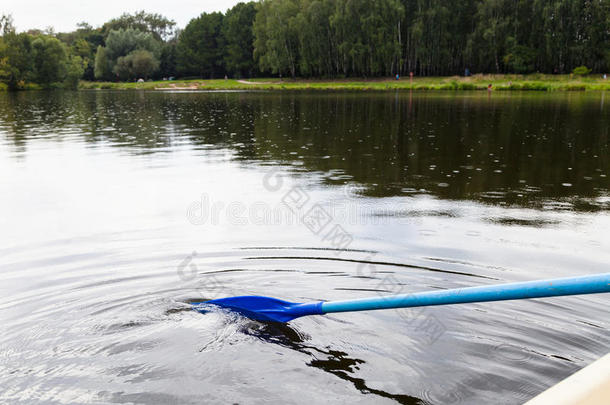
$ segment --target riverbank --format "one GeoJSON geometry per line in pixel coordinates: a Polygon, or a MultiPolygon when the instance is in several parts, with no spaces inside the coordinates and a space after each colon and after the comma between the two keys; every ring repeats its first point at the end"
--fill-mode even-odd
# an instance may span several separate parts
{"type": "MultiPolygon", "coordinates": [[[[454,76],[450,77],[417,77],[412,80],[403,78],[396,80],[386,78],[368,79],[292,79],[262,78],[238,80],[234,79],[216,79],[208,80],[202,79],[163,81],[131,82],[110,82],[80,81],[78,88],[82,90],[104,89],[125,90],[157,90],[161,91],[184,90],[308,90],[333,91],[337,90],[358,91],[407,90],[486,90],[491,83],[493,90],[558,91],[597,91],[610,90],[610,80],[605,80],[599,75],[593,75],[586,77],[570,77],[570,75],[551,75],[534,74],[530,75],[476,75],[469,77],[454,76]]],[[[42,87],[34,83],[25,83],[21,90],[42,90],[42,87]]],[[[6,83],[0,83],[0,91],[9,91],[6,83]]]]}
{"type": "Polygon", "coordinates": [[[589,91],[610,90],[610,80],[604,80],[600,75],[592,75],[588,77],[571,77],[567,75],[549,75],[534,74],[530,75],[476,75],[469,77],[418,77],[411,80],[403,77],[399,80],[385,79],[338,79],[333,80],[315,79],[292,79],[262,78],[242,80],[224,79],[200,80],[151,81],[142,83],[128,82],[94,82],[80,81],[79,89],[158,90],[164,91],[171,90],[250,90],[254,89],[269,90],[352,90],[356,91],[375,90],[486,90],[490,83],[493,90],[576,91],[589,91]]]}

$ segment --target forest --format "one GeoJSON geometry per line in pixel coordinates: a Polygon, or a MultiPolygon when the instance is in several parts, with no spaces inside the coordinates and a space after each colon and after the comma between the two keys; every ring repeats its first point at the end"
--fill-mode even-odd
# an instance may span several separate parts
{"type": "Polygon", "coordinates": [[[467,73],[514,73],[581,74],[608,72],[610,65],[610,0],[263,0],[258,2],[240,3],[225,12],[202,13],[182,28],[164,16],[143,11],[119,16],[96,28],[82,21],[74,32],[56,33],[51,29],[17,32],[10,14],[0,17],[0,85],[9,89],[36,88],[77,88],[79,80],[127,81],[169,78],[239,78],[269,76],[315,78],[378,77],[400,75],[435,76],[463,75],[467,73]]]}

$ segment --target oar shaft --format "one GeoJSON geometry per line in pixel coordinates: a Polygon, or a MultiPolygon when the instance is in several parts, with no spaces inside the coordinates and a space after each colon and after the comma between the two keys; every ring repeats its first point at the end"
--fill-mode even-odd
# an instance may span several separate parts
{"type": "Polygon", "coordinates": [[[381,296],[351,300],[323,302],[321,309],[323,313],[356,311],[440,305],[522,299],[586,294],[610,292],[610,273],[595,275],[515,283],[463,288],[387,296],[381,296]]]}

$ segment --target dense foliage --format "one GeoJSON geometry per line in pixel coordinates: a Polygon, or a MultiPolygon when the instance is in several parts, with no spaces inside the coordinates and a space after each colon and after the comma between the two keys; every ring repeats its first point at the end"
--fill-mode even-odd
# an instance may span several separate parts
{"type": "Polygon", "coordinates": [[[53,36],[40,34],[16,33],[10,17],[3,16],[0,20],[3,35],[0,39],[0,80],[8,85],[9,89],[17,89],[23,87],[27,81],[34,82],[45,88],[58,87],[76,88],[79,79],[84,74],[85,64],[82,57],[72,52],[66,44],[53,36]]]}
{"type": "Polygon", "coordinates": [[[221,32],[224,15],[216,11],[215,13],[205,13],[189,22],[185,29],[181,32],[177,46],[177,65],[181,74],[189,76],[201,76],[213,78],[218,73],[223,70],[223,60],[224,40],[221,32]]]}
{"type": "Polygon", "coordinates": [[[128,80],[138,78],[147,78],[156,72],[160,64],[159,59],[161,55],[161,42],[155,38],[152,33],[129,28],[125,29],[121,28],[117,30],[110,30],[105,40],[106,46],[98,48],[96,55],[95,66],[95,79],[110,80],[115,76],[122,80],[128,80]]]}
{"type": "Polygon", "coordinates": [[[464,74],[466,67],[472,72],[501,73],[569,73],[575,66],[584,65],[598,72],[606,71],[610,66],[610,1],[605,0],[368,0],[262,0],[259,5],[254,25],[255,41],[254,54],[262,70],[306,76],[372,76],[402,74],[412,72],[419,75],[447,75],[464,74]]]}
{"type": "Polygon", "coordinates": [[[608,71],[610,67],[610,0],[262,0],[258,2],[240,3],[224,13],[204,13],[190,21],[183,30],[175,29],[175,23],[163,16],[142,11],[112,19],[98,29],[81,22],[75,31],[67,33],[35,30],[17,34],[9,15],[0,17],[0,80],[13,90],[33,83],[43,87],[77,87],[79,79],[123,81],[177,76],[210,78],[228,76],[240,78],[272,74],[309,77],[371,77],[413,73],[417,75],[451,75],[471,73],[572,73],[576,75],[608,71]]]}

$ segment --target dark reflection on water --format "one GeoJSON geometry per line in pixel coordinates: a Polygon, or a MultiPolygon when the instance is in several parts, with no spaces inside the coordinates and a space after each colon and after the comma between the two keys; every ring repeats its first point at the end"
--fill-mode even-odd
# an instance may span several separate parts
{"type": "Polygon", "coordinates": [[[459,102],[450,94],[397,93],[393,94],[335,94],[203,93],[176,94],[91,92],[77,94],[47,93],[35,97],[22,93],[6,95],[0,99],[2,126],[16,148],[27,148],[28,140],[45,136],[61,140],[57,130],[68,126],[89,142],[128,148],[134,153],[166,152],[174,145],[186,142],[200,148],[229,148],[236,153],[234,158],[248,162],[269,162],[293,165],[297,171],[320,171],[329,184],[352,182],[362,187],[353,190],[367,196],[393,196],[426,193],[442,198],[476,200],[493,204],[512,204],[544,208],[549,200],[561,201],[574,210],[593,211],[610,208],[607,200],[599,201],[597,197],[608,195],[610,166],[608,150],[609,103],[604,103],[604,94],[553,94],[549,95],[497,94],[487,98],[477,94],[460,94],[459,102]]]}
{"type": "Polygon", "coordinates": [[[253,323],[241,329],[246,335],[253,336],[266,342],[279,345],[305,354],[312,357],[311,361],[307,363],[308,366],[318,368],[325,371],[353,384],[362,394],[373,394],[384,398],[388,398],[402,404],[414,405],[425,404],[421,399],[406,395],[398,395],[368,387],[365,380],[352,375],[359,369],[359,365],[364,363],[364,360],[350,357],[348,353],[338,350],[329,349],[325,350],[307,344],[307,337],[302,335],[299,331],[285,324],[269,323],[253,323]]]}
{"type": "Polygon", "coordinates": [[[176,93],[91,91],[0,94],[0,289],[0,403],[25,404],[141,403],[353,403],[458,404],[521,403],[606,353],[610,342],[608,318],[609,295],[432,307],[422,311],[392,310],[300,318],[287,326],[256,323],[222,310],[199,315],[187,303],[235,295],[266,295],[297,302],[344,299],[605,272],[610,261],[608,107],[604,93],[317,93],[176,93]],[[349,246],[335,246],[322,231],[315,232],[281,202],[294,186],[307,193],[308,206],[321,206],[354,239],[349,246]],[[248,215],[261,206],[265,216],[248,215]],[[203,197],[211,202],[204,213],[203,197]]]}

